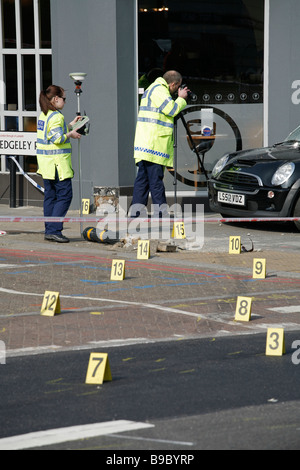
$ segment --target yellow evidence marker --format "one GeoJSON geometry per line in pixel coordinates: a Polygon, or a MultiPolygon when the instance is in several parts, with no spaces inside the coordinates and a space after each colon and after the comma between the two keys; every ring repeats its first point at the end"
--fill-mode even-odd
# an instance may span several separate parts
{"type": "Polygon", "coordinates": [[[266,259],[254,259],[253,262],[253,279],[265,279],[266,277],[266,259]]]}
{"type": "Polygon", "coordinates": [[[82,214],[84,215],[88,215],[90,210],[90,200],[88,199],[82,199],[82,214]]]}
{"type": "Polygon", "coordinates": [[[252,304],[252,298],[248,297],[238,297],[237,300],[236,309],[235,320],[238,321],[250,321],[252,304]]]}
{"type": "Polygon", "coordinates": [[[41,309],[41,315],[46,316],[53,316],[56,314],[62,313],[61,312],[59,293],[57,292],[46,291],[44,295],[43,301],[41,309]]]}
{"type": "Polygon", "coordinates": [[[125,278],[125,260],[112,260],[111,272],[111,276],[110,279],[113,280],[119,281],[120,280],[124,280],[125,278]]]}
{"type": "Polygon", "coordinates": [[[282,328],[268,328],[267,332],[266,347],[266,353],[264,354],[271,356],[281,356],[286,353],[285,352],[285,348],[284,329],[282,328]]]}
{"type": "Polygon", "coordinates": [[[179,239],[184,239],[186,238],[185,231],[184,223],[182,222],[175,222],[173,227],[172,234],[172,238],[179,239]]]}
{"type": "Polygon", "coordinates": [[[240,254],[241,252],[241,237],[239,236],[230,236],[229,241],[229,254],[240,254]]]}
{"type": "Polygon", "coordinates": [[[108,353],[91,353],[90,355],[85,384],[101,384],[105,381],[112,381],[111,371],[108,359],[108,353]]]}
{"type": "Polygon", "coordinates": [[[137,259],[149,259],[150,255],[150,244],[149,240],[139,240],[138,242],[137,255],[137,259]]]}

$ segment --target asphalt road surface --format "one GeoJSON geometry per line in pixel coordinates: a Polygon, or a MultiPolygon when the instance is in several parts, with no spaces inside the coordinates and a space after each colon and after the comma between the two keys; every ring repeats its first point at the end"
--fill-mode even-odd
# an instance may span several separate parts
{"type": "Polygon", "coordinates": [[[38,447],[44,449],[105,449],[107,453],[128,450],[179,450],[185,454],[201,449],[298,449],[300,445],[300,379],[297,349],[294,342],[300,339],[300,332],[291,332],[285,335],[286,354],[279,357],[265,356],[266,335],[242,335],[234,337],[162,342],[106,349],[113,380],[99,385],[85,384],[90,351],[79,351],[10,358],[7,364],[0,367],[1,380],[0,389],[1,399],[0,410],[2,426],[0,432],[0,449],[4,442],[1,438],[54,429],[98,423],[125,420],[152,425],[143,429],[126,432],[115,431],[111,434],[66,442],[38,447]]]}

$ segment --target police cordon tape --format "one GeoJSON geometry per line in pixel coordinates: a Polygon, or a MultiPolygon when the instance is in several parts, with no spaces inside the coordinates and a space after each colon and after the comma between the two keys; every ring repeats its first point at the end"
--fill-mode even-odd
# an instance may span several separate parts
{"type": "Polygon", "coordinates": [[[0,216],[0,222],[24,223],[29,222],[52,222],[75,223],[98,223],[102,222],[109,223],[129,223],[134,221],[144,223],[149,223],[153,222],[166,223],[168,222],[172,224],[176,222],[184,222],[185,224],[192,223],[197,223],[201,222],[206,223],[241,223],[264,222],[295,222],[300,221],[300,217],[286,217],[282,218],[278,217],[256,218],[207,218],[203,217],[195,218],[150,218],[143,218],[135,217],[121,218],[93,217],[95,218],[87,217],[39,217],[25,216],[21,217],[5,216],[0,216]]]}
{"type": "MultiPolygon", "coordinates": [[[[255,218],[194,218],[190,219],[182,218],[135,218],[130,218],[118,219],[118,222],[125,223],[134,220],[138,220],[143,223],[156,222],[165,223],[167,219],[171,222],[195,223],[201,221],[204,223],[212,222],[213,223],[226,223],[271,222],[295,222],[300,221],[300,217],[289,217],[281,218],[279,217],[255,218]]],[[[57,222],[80,223],[84,222],[91,223],[106,221],[107,223],[116,221],[115,219],[101,218],[78,218],[34,217],[4,217],[0,216],[0,221],[9,222],[57,222]]],[[[44,188],[42,187],[27,174],[22,168],[14,156],[9,157],[14,162],[23,176],[34,186],[44,194],[44,188]]]]}
{"type": "Polygon", "coordinates": [[[11,156],[9,158],[14,161],[14,162],[18,168],[21,174],[35,187],[43,193],[44,193],[44,188],[42,187],[27,174],[22,168],[18,162],[15,157],[11,156]]]}
{"type": "MultiPolygon", "coordinates": [[[[149,223],[153,222],[166,223],[167,220],[171,223],[180,222],[186,223],[184,224],[201,222],[206,223],[226,223],[271,222],[295,222],[300,221],[300,217],[272,218],[274,217],[262,218],[202,218],[204,217],[196,218],[142,218],[138,217],[118,218],[116,221],[116,218],[110,219],[106,217],[98,218],[90,218],[74,217],[70,218],[66,217],[12,217],[0,216],[0,222],[39,222],[43,223],[48,222],[79,223],[85,222],[88,223],[100,223],[98,222],[115,223],[117,221],[120,223],[127,223],[136,220],[143,223],[149,223]]],[[[44,188],[42,187],[27,174],[22,168],[14,156],[10,156],[9,158],[14,161],[19,170],[24,177],[39,190],[44,193],[44,188]]]]}

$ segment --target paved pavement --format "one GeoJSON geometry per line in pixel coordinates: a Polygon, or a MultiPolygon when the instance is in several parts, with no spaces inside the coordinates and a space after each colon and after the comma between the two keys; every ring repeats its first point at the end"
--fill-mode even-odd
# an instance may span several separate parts
{"type": "MultiPolygon", "coordinates": [[[[0,340],[4,342],[7,357],[46,352],[105,347],[151,342],[260,333],[267,332],[267,327],[283,327],[286,331],[295,332],[295,340],[300,329],[300,250],[298,233],[290,224],[221,224],[217,222],[205,222],[204,227],[204,242],[200,249],[193,239],[170,241],[177,246],[176,252],[157,252],[155,243],[151,245],[151,258],[146,260],[137,260],[136,244],[131,243],[108,245],[85,241],[81,236],[79,223],[66,222],[64,233],[72,241],[68,244],[58,244],[45,241],[42,222],[1,222],[0,230],[5,232],[0,238],[1,303],[0,322],[0,340]],[[61,313],[50,317],[41,315],[41,307],[46,291],[59,293],[61,313]],[[235,321],[235,310],[238,296],[252,297],[252,309],[250,321],[235,321]],[[110,281],[112,259],[125,260],[125,279],[121,281],[110,281]],[[266,259],[267,277],[261,280],[253,279],[253,258],[266,259]],[[249,251],[236,255],[228,253],[230,235],[241,236],[242,245],[249,251]]],[[[0,216],[24,217],[29,216],[42,216],[42,210],[36,207],[11,209],[6,206],[0,206],[0,216]]],[[[206,214],[206,218],[216,219],[216,214],[206,214]]],[[[70,212],[68,217],[78,217],[77,212],[70,212]]],[[[93,225],[83,221],[83,228],[93,225]]]]}

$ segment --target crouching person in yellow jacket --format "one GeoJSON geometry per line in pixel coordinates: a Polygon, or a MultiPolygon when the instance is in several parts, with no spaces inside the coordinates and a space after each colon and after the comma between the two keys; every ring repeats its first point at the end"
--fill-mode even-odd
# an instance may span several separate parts
{"type": "Polygon", "coordinates": [[[154,217],[168,216],[164,184],[163,181],[165,167],[173,167],[174,125],[174,118],[187,106],[188,88],[181,89],[182,77],[177,71],[167,71],[164,76],[156,79],[145,92],[140,103],[139,113],[137,122],[134,146],[134,156],[138,171],[134,186],[132,205],[130,209],[130,216],[135,217],[143,214],[145,217],[149,193],[150,191],[154,208],[154,217]],[[178,92],[178,98],[174,101],[171,95],[178,92]]]}
{"type": "MultiPolygon", "coordinates": [[[[75,131],[70,131],[61,112],[64,106],[66,98],[64,89],[58,86],[52,85],[40,93],[40,105],[42,112],[39,116],[37,128],[37,150],[38,174],[42,175],[44,182],[44,217],[65,217],[72,200],[72,179],[74,175],[71,160],[71,147],[70,138],[79,139],[82,135],[75,131]]],[[[45,239],[51,241],[62,243],[67,243],[70,239],[62,235],[63,223],[45,222],[45,239]]],[[[72,127],[81,116],[77,116],[68,126],[72,127]]]]}

